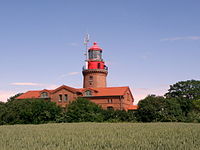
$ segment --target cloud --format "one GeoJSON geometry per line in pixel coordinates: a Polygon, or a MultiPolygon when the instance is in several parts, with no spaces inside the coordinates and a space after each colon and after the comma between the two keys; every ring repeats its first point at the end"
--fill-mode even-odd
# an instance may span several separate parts
{"type": "Polygon", "coordinates": [[[69,46],[71,46],[75,47],[79,45],[78,43],[72,42],[73,43],[68,43],[69,46]]]}
{"type": "Polygon", "coordinates": [[[71,72],[67,74],[71,76],[79,74],[79,72],[71,72]]]}
{"type": "Polygon", "coordinates": [[[28,82],[13,82],[15,83],[11,83],[11,85],[24,86],[42,86],[43,84],[36,83],[28,82]]]}
{"type": "Polygon", "coordinates": [[[185,40],[200,40],[200,36],[187,36],[183,37],[175,37],[162,39],[159,41],[172,41],[185,40]]]}

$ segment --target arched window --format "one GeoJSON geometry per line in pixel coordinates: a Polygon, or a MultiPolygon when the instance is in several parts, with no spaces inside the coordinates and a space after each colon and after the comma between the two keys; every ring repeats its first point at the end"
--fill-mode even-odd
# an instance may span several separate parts
{"type": "Polygon", "coordinates": [[[48,98],[49,97],[47,92],[42,92],[41,94],[41,98],[48,98]]]}
{"type": "Polygon", "coordinates": [[[85,96],[91,96],[92,94],[93,93],[89,90],[88,90],[86,91],[85,92],[85,96]]]}

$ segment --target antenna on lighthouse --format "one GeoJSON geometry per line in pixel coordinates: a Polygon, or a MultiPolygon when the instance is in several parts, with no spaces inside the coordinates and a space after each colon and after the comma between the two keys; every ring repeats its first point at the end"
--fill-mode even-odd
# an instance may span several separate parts
{"type": "Polygon", "coordinates": [[[84,38],[84,45],[86,46],[86,50],[84,54],[86,57],[86,61],[88,59],[87,54],[88,47],[89,39],[90,38],[88,33],[87,32],[84,38]]]}
{"type": "Polygon", "coordinates": [[[86,59],[85,60],[85,69],[89,68],[88,67],[88,61],[87,63],[88,59],[88,54],[87,56],[88,47],[89,39],[90,37],[88,33],[87,32],[84,38],[84,45],[86,46],[86,50],[84,54],[86,59]]]}

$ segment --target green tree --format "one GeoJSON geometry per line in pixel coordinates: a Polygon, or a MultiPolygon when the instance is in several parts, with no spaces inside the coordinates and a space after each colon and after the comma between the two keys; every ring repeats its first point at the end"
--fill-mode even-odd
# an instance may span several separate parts
{"type": "Polygon", "coordinates": [[[66,114],[65,119],[66,122],[99,122],[103,121],[103,116],[102,111],[103,111],[101,107],[98,105],[90,101],[83,98],[77,98],[77,99],[68,105],[66,114]]]}
{"type": "Polygon", "coordinates": [[[104,117],[104,121],[109,122],[136,122],[136,117],[134,112],[130,111],[129,112],[122,110],[104,110],[103,113],[104,117]]]}
{"type": "Polygon", "coordinates": [[[200,99],[193,101],[193,103],[195,110],[200,111],[200,99]]]}
{"type": "Polygon", "coordinates": [[[19,96],[23,94],[24,93],[19,93],[15,95],[8,98],[7,101],[8,102],[10,102],[14,100],[19,96]]]}
{"type": "Polygon", "coordinates": [[[189,112],[191,112],[194,108],[194,106],[193,101],[195,100],[190,100],[186,98],[176,98],[176,99],[180,105],[180,106],[182,110],[184,118],[185,117],[187,117],[189,112]]]}
{"type": "Polygon", "coordinates": [[[46,123],[51,121],[55,121],[57,116],[60,115],[61,111],[61,108],[54,103],[47,100],[41,99],[30,99],[16,100],[17,99],[10,101],[5,104],[6,110],[2,118],[4,124],[33,124],[46,123]]]}
{"type": "Polygon", "coordinates": [[[196,122],[200,123],[200,99],[198,100],[193,100],[193,109],[189,112],[188,113],[186,120],[188,122],[196,122]]]}
{"type": "Polygon", "coordinates": [[[1,102],[0,103],[0,125],[4,124],[5,123],[3,119],[4,114],[5,116],[6,110],[5,103],[1,102]]]}
{"type": "Polygon", "coordinates": [[[200,81],[196,80],[188,80],[186,81],[181,81],[174,84],[170,86],[170,88],[166,94],[165,93],[166,98],[176,98],[180,105],[184,116],[187,119],[189,112],[191,117],[191,112],[193,113],[197,111],[192,111],[195,109],[194,102],[195,101],[199,99],[200,99],[200,81]]]}
{"type": "Polygon", "coordinates": [[[188,80],[186,81],[181,81],[176,83],[172,85],[170,85],[170,89],[168,91],[165,95],[167,98],[177,98],[182,99],[180,98],[191,100],[195,100],[200,99],[200,81],[196,80],[188,80]]]}
{"type": "Polygon", "coordinates": [[[177,99],[167,99],[161,96],[149,95],[144,99],[140,101],[139,101],[138,105],[139,107],[136,114],[138,121],[147,122],[168,121],[181,121],[182,117],[182,111],[180,107],[180,104],[175,100],[177,99]]]}

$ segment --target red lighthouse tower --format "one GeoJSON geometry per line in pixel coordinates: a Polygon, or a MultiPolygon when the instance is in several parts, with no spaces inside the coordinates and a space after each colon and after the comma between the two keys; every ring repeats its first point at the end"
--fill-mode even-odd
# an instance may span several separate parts
{"type": "Polygon", "coordinates": [[[106,77],[108,73],[108,69],[106,65],[105,67],[105,63],[102,58],[102,49],[98,46],[96,41],[92,47],[88,49],[88,59],[86,61],[86,66],[84,67],[82,72],[84,77],[83,86],[83,88],[91,88],[102,87],[106,87],[106,77]]]}

